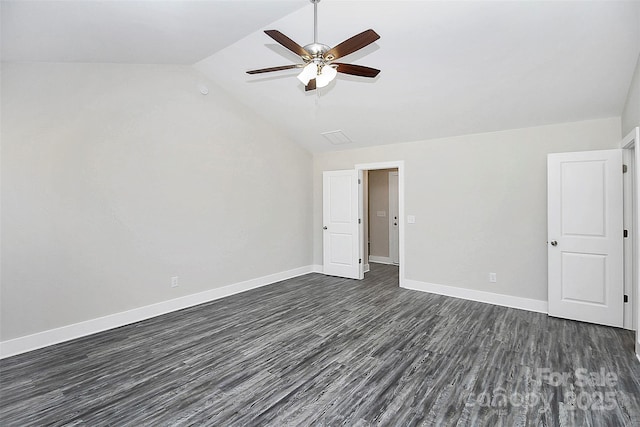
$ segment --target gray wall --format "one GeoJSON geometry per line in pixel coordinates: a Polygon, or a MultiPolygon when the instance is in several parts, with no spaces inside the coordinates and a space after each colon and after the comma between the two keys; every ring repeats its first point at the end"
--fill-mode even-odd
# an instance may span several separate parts
{"type": "Polygon", "coordinates": [[[640,125],[640,57],[639,55],[632,81],[629,90],[621,119],[622,123],[622,137],[626,136],[632,129],[640,125]]]}
{"type": "Polygon", "coordinates": [[[515,130],[328,153],[312,156],[190,67],[145,65],[67,64],[2,64],[2,245],[0,301],[0,340],[5,340],[111,314],[322,261],[321,216],[321,171],[351,168],[357,163],[402,160],[406,161],[406,213],[417,217],[417,223],[407,226],[406,275],[410,279],[546,300],[546,153],[616,147],[623,130],[640,124],[638,67],[622,117],[515,130]],[[488,284],[488,271],[498,272],[498,284],[488,284]],[[180,276],[180,287],[170,288],[170,276],[180,276]],[[202,82],[210,88],[207,97],[197,91],[202,82]]]}
{"type": "Polygon", "coordinates": [[[311,155],[189,67],[144,65],[68,64],[4,64],[2,68],[2,184],[1,341],[147,305],[307,265],[312,263],[311,155]],[[210,93],[205,97],[198,92],[199,83],[207,83],[210,93]],[[170,288],[170,276],[179,276],[180,287],[170,288]]]}
{"type": "Polygon", "coordinates": [[[617,148],[621,138],[619,117],[596,120],[400,144],[314,155],[314,258],[316,265],[322,262],[321,222],[322,218],[322,170],[352,169],[355,164],[405,160],[405,179],[406,215],[416,215],[416,224],[406,224],[406,247],[405,258],[406,278],[429,283],[454,286],[541,300],[547,300],[546,193],[546,153],[617,148]],[[488,283],[488,272],[497,272],[498,283],[488,283]]]}

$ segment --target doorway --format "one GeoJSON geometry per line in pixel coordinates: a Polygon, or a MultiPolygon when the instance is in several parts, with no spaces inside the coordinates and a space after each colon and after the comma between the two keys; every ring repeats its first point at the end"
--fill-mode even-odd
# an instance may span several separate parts
{"type": "Polygon", "coordinates": [[[365,193],[366,214],[365,212],[366,224],[364,230],[365,250],[367,263],[375,263],[399,265],[399,228],[398,183],[398,169],[389,169],[369,170],[365,172],[367,178],[365,181],[366,187],[362,189],[365,193]]]}
{"type": "MultiPolygon", "coordinates": [[[[558,180],[549,176],[549,245],[549,315],[557,315],[552,305],[558,300],[556,293],[561,289],[563,304],[574,304],[588,298],[591,291],[591,309],[595,307],[603,308],[608,304],[615,304],[616,321],[611,323],[592,316],[584,309],[579,317],[566,315],[569,309],[562,311],[561,317],[565,317],[602,324],[608,324],[636,331],[636,353],[640,360],[640,281],[638,269],[640,262],[639,254],[640,232],[638,221],[638,212],[640,212],[640,175],[637,169],[640,164],[640,151],[638,145],[640,138],[640,130],[636,128],[622,140],[620,146],[623,150],[604,150],[589,152],[549,154],[549,170],[552,170],[552,157],[558,160],[563,156],[568,156],[572,163],[564,169],[564,177],[570,183],[563,187],[563,195],[569,198],[572,194],[570,182],[582,174],[574,187],[582,188],[588,180],[586,167],[579,170],[572,170],[580,166],[580,161],[575,156],[603,155],[608,152],[617,152],[618,159],[608,168],[621,178],[594,180],[595,184],[602,183],[601,187],[613,181],[619,182],[619,194],[614,199],[612,212],[598,220],[604,227],[614,216],[619,224],[598,236],[600,241],[609,236],[620,242],[614,245],[621,254],[619,262],[607,263],[607,271],[615,271],[619,278],[611,281],[611,286],[606,286],[607,293],[614,287],[619,290],[620,295],[610,296],[598,304],[593,296],[602,294],[584,287],[598,277],[604,277],[605,270],[601,269],[603,274],[595,274],[597,269],[588,267],[584,261],[577,273],[585,276],[580,280],[573,280],[575,289],[579,291],[571,294],[572,273],[569,268],[562,267],[561,280],[569,285],[563,287],[552,284],[552,278],[559,275],[552,274],[554,269],[552,259],[569,241],[562,242],[557,236],[563,237],[553,218],[559,216],[550,214],[554,211],[552,200],[559,197],[551,197],[552,184],[558,180]]],[[[583,208],[578,220],[566,221],[571,214],[570,203],[562,208],[562,221],[567,222],[562,229],[573,238],[579,234],[575,227],[587,227],[590,218],[599,209],[583,208]]],[[[600,191],[581,191],[580,199],[595,201],[602,194],[603,200],[610,202],[610,198],[600,191]]],[[[575,248],[568,248],[563,262],[575,264],[580,254],[575,248]]],[[[605,251],[600,250],[592,259],[605,258],[605,251]]],[[[579,198],[574,197],[568,202],[577,202],[579,198]]],[[[583,238],[581,244],[585,243],[587,238],[583,238]]],[[[590,185],[592,189],[598,186],[590,185]]]]}
{"type": "Polygon", "coordinates": [[[631,315],[625,309],[625,328],[631,322],[631,329],[636,329],[635,352],[639,361],[640,359],[640,252],[640,225],[638,216],[640,215],[640,173],[637,169],[640,165],[640,128],[636,127],[622,140],[623,156],[624,162],[627,166],[627,172],[624,181],[624,225],[628,236],[625,240],[625,278],[624,282],[625,292],[630,292],[624,307],[632,309],[631,315]]]}
{"type": "Polygon", "coordinates": [[[405,267],[405,241],[404,232],[405,228],[404,209],[404,161],[361,164],[354,165],[356,170],[363,175],[363,190],[360,199],[360,209],[364,219],[360,240],[361,252],[364,256],[365,261],[364,271],[367,272],[370,267],[370,262],[398,265],[399,271],[399,286],[403,286],[405,267]],[[380,225],[379,229],[372,239],[370,235],[370,230],[380,225]],[[373,178],[373,188],[378,194],[374,195],[370,190],[373,178]]]}

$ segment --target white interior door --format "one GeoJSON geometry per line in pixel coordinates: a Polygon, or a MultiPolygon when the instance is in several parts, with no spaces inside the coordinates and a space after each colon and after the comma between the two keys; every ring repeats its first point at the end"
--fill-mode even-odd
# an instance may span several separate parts
{"type": "Polygon", "coordinates": [[[359,223],[359,195],[358,172],[354,170],[346,170],[342,171],[329,171],[323,172],[323,270],[324,274],[348,278],[363,279],[363,267],[360,254],[359,223]]]}
{"type": "Polygon", "coordinates": [[[389,256],[392,263],[399,264],[399,210],[398,187],[398,171],[389,172],[388,186],[389,184],[389,256]]]}
{"type": "Polygon", "coordinates": [[[549,315],[582,321],[619,327],[623,327],[623,217],[622,150],[603,150],[597,151],[548,154],[548,281],[549,315]]]}

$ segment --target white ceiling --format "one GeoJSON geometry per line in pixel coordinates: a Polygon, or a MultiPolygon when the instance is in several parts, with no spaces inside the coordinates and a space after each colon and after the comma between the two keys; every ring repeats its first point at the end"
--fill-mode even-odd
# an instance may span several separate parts
{"type": "Polygon", "coordinates": [[[262,33],[263,29],[278,29],[302,45],[312,42],[313,6],[306,0],[271,1],[53,1],[2,1],[2,60],[191,64],[313,152],[426,139],[613,116],[621,114],[640,49],[640,2],[522,1],[501,2],[359,1],[323,0],[319,5],[319,41],[332,46],[369,27],[382,35],[376,43],[341,60],[382,69],[376,80],[341,75],[325,89],[306,93],[296,78],[296,70],[249,76],[245,70],[295,63],[297,57],[262,33]],[[334,147],[319,133],[341,129],[354,143],[334,147]]]}
{"type": "Polygon", "coordinates": [[[1,0],[2,16],[2,61],[96,62],[152,64],[192,64],[226,47],[267,24],[305,6],[304,2],[295,0],[241,1],[236,0],[218,1],[144,0],[47,0],[43,1],[1,0]]]}

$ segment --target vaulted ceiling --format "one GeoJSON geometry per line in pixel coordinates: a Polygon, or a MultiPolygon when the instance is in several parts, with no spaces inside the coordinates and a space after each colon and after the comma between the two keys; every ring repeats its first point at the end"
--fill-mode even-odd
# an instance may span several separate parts
{"type": "Polygon", "coordinates": [[[374,80],[340,74],[328,87],[308,93],[295,77],[298,69],[251,76],[245,70],[296,63],[300,59],[265,35],[263,29],[277,29],[302,45],[313,42],[313,6],[308,0],[212,1],[15,1],[2,1],[2,61],[26,61],[190,64],[308,149],[315,152],[427,139],[621,115],[640,49],[640,1],[608,1],[508,1],[504,2],[358,1],[322,0],[319,6],[319,41],[330,46],[371,27],[382,36],[377,42],[342,60],[383,70],[374,80]],[[332,145],[320,133],[341,129],[353,142],[345,145],[332,145]]]}

